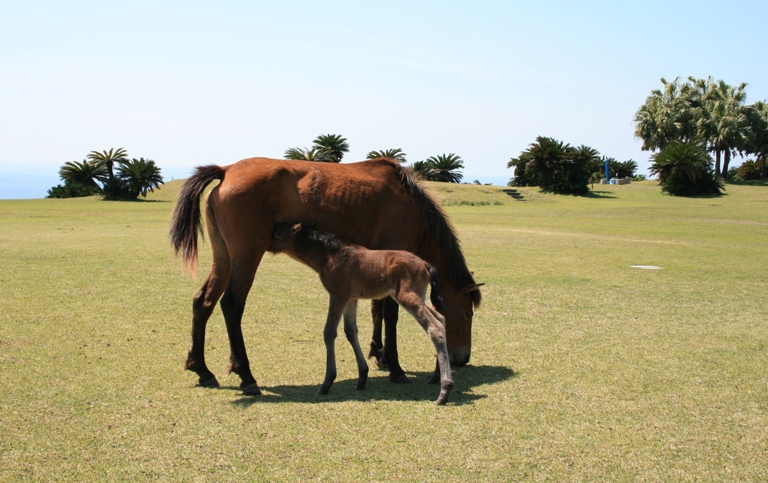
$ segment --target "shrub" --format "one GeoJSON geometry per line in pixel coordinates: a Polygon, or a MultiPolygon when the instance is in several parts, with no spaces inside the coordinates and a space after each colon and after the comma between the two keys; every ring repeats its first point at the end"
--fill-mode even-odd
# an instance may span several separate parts
{"type": "Polygon", "coordinates": [[[98,186],[87,186],[78,182],[65,182],[64,185],[60,184],[49,189],[47,193],[47,198],[70,198],[92,196],[101,192],[98,186]]]}
{"type": "Polygon", "coordinates": [[[716,177],[712,165],[712,161],[702,146],[689,142],[674,141],[666,148],[650,157],[653,163],[649,170],[651,174],[657,175],[663,192],[676,196],[721,195],[724,188],[722,181],[716,177]]]}

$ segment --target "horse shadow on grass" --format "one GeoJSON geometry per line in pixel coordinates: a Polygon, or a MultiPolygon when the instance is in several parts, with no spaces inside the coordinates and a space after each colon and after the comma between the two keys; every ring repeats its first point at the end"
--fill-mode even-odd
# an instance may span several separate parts
{"type": "MultiPolygon", "coordinates": [[[[372,401],[435,401],[440,391],[440,384],[429,384],[428,379],[431,373],[423,372],[409,372],[410,384],[395,384],[389,381],[387,372],[372,370],[367,381],[366,390],[355,390],[356,378],[337,380],[327,395],[316,395],[321,379],[317,384],[295,385],[261,386],[263,395],[255,396],[242,394],[238,399],[231,401],[233,405],[247,407],[255,404],[292,403],[323,404],[353,401],[367,402],[372,401]]],[[[480,366],[469,365],[451,369],[455,383],[448,402],[452,405],[465,405],[488,396],[482,391],[474,391],[477,387],[489,384],[497,384],[513,378],[517,375],[513,369],[503,366],[480,366]]],[[[238,386],[223,386],[219,389],[241,391],[238,386]]]]}

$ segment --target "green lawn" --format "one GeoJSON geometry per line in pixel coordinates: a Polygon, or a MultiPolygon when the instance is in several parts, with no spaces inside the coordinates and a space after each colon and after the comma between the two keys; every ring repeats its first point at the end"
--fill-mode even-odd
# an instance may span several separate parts
{"type": "MultiPolygon", "coordinates": [[[[434,364],[434,347],[418,325],[403,313],[400,326],[401,363],[415,381],[408,386],[390,385],[384,372],[372,371],[366,391],[354,391],[357,374],[354,357],[343,336],[338,339],[339,376],[328,397],[314,395],[324,375],[323,328],[327,297],[314,273],[284,256],[264,257],[242,324],[253,370],[265,396],[242,396],[237,376],[224,374],[229,351],[223,320],[218,310],[208,325],[207,359],[223,386],[219,389],[195,388],[196,375],[182,370],[189,342],[191,302],[211,258],[205,243],[198,281],[183,273],[168,244],[167,229],[178,180],[143,202],[121,203],[95,199],[0,201],[0,430],[0,480],[363,481],[768,481],[768,187],[728,185],[726,197],[686,199],[664,196],[654,182],[596,187],[590,197],[555,196],[522,187],[526,202],[513,201],[496,187],[428,184],[453,219],[476,279],[485,283],[483,304],[475,317],[471,365],[453,370],[456,386],[446,407],[432,405],[440,389],[424,380],[434,364]],[[631,265],[656,265],[662,270],[642,270],[631,265]]],[[[361,303],[359,321],[363,345],[369,337],[368,303],[361,303]]]]}

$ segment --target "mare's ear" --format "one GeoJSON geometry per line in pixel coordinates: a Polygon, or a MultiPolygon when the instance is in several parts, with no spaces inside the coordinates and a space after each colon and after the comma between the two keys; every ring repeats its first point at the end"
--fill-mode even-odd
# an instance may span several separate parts
{"type": "Polygon", "coordinates": [[[485,285],[485,283],[475,283],[464,288],[463,290],[466,294],[467,293],[480,289],[478,288],[485,285]]]}

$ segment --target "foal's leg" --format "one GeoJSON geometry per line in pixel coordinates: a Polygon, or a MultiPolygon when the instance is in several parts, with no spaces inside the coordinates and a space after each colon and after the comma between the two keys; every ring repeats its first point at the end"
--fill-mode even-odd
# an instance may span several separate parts
{"type": "Polygon", "coordinates": [[[446,403],[454,384],[451,373],[443,318],[438,314],[434,313],[424,302],[423,298],[414,292],[398,294],[398,302],[415,318],[428,334],[434,345],[437,352],[438,364],[440,371],[441,392],[435,404],[442,405],[446,403]]]}
{"type": "Polygon", "coordinates": [[[325,378],[321,386],[317,392],[322,395],[327,394],[337,375],[335,352],[335,340],[337,336],[338,325],[348,300],[331,295],[330,300],[328,313],[324,330],[324,340],[326,348],[326,369],[325,378]]]}
{"type": "Polygon", "coordinates": [[[383,300],[383,310],[385,334],[384,353],[385,360],[390,371],[389,380],[396,383],[409,383],[410,381],[399,363],[397,345],[397,332],[398,314],[399,306],[393,298],[389,297],[383,300]]]}
{"type": "Polygon", "coordinates": [[[345,335],[354,350],[358,368],[358,380],[356,386],[357,390],[365,389],[369,370],[365,357],[364,357],[359,343],[358,330],[356,323],[357,305],[357,300],[353,299],[348,303],[343,315],[344,321],[344,329],[345,335]]]}
{"type": "Polygon", "coordinates": [[[374,357],[375,359],[377,367],[382,370],[387,368],[384,352],[384,345],[382,339],[383,306],[384,302],[383,299],[371,301],[371,312],[373,325],[372,338],[370,344],[370,349],[368,354],[368,358],[374,357]]]}

